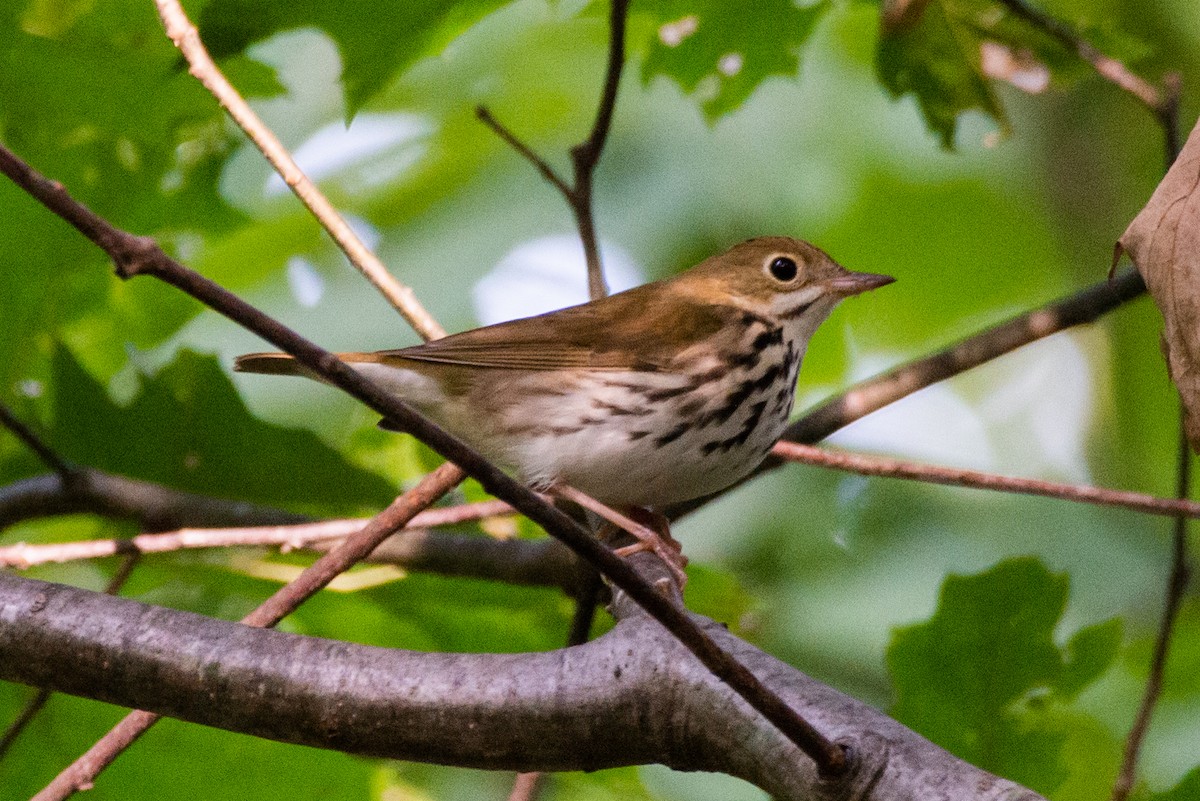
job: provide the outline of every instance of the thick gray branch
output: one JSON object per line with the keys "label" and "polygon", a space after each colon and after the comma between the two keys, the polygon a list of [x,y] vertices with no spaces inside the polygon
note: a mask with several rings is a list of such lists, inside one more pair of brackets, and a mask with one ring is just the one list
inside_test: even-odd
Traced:
{"label": "thick gray branch", "polygon": [[21,520],[73,513],[91,513],[137,521],[144,529],[153,531],[189,527],[281,525],[303,522],[311,518],[250,503],[213,498],[168,488],[161,485],[108,473],[90,468],[75,468],[67,481],[57,474],[48,474],[14,482],[0,488],[0,530]]}
{"label": "thick gray branch", "polygon": [[838,782],[819,782],[812,761],[707,670],[658,624],[641,615],[625,617],[611,633],[589,644],[548,653],[495,655],[429,654],[362,646],[254,628],[0,573],[0,677],[266,738],[361,754],[490,769],[519,770],[584,770],[656,762],[687,770],[721,771],[746,778],[781,799],[996,799],[1034,801],[1041,797],[960,761],[871,708],[818,683],[733,636],[714,622],[701,621],[714,637],[825,734],[851,747],[856,762],[848,777]]}

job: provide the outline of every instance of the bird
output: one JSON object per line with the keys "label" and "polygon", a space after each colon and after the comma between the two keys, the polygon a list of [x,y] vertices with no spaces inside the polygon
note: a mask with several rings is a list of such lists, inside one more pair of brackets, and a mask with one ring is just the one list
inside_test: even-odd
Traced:
{"label": "bird", "polygon": [[[675,276],[565,309],[470,330],[402,349],[340,353],[338,357],[539,490],[568,487],[612,509],[635,513],[635,520],[660,519],[664,507],[713,494],[748,476],[765,458],[789,422],[800,364],[813,334],[841,300],[892,283],[892,276],[848,271],[815,245],[791,237],[771,236],[746,240]],[[285,353],[254,353],[237,357],[234,368],[240,372],[317,377]]]}

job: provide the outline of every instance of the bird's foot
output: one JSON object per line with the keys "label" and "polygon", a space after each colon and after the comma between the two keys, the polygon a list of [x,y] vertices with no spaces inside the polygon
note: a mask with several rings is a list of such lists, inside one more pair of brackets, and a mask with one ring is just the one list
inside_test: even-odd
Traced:
{"label": "bird's foot", "polygon": [[567,485],[559,484],[550,489],[550,493],[575,503],[602,518],[615,527],[628,533],[637,539],[637,543],[612,549],[615,555],[625,557],[642,552],[652,552],[662,560],[672,574],[681,592],[687,583],[685,568],[688,560],[682,553],[682,545],[670,535],[668,522],[665,516],[640,507],[630,508],[628,516]]}

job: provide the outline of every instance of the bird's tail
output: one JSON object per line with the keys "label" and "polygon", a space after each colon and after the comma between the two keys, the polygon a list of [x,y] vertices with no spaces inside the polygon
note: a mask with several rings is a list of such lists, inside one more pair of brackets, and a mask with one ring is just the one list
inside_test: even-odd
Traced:
{"label": "bird's tail", "polygon": [[300,365],[291,355],[284,353],[265,353],[248,354],[237,357],[234,363],[234,371],[263,374],[311,377],[311,373]]}

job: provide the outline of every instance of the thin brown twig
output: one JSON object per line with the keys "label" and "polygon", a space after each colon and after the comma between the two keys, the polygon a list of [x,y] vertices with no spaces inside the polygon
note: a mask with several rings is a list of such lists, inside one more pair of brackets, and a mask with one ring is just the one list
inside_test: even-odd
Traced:
{"label": "thin brown twig", "polygon": [[[402,495],[360,530],[303,571],[297,578],[277,591],[240,621],[246,626],[272,627],[339,575],[367,556],[385,539],[463,480],[464,473],[453,464],[446,463],[427,475],[414,487]],[[82,789],[90,788],[98,774],[159,719],[158,715],[138,710],[131,713],[37,794],[31,801],[62,801]]]}
{"label": "thin brown twig", "polygon": [[[1059,20],[1033,8],[1023,0],[1001,0],[1014,14],[1050,34],[1091,64],[1098,74],[1137,98],[1153,114],[1163,132],[1166,170],[1173,165],[1180,151],[1179,110],[1181,95],[1181,80],[1178,74],[1165,75],[1161,91],[1131,71],[1123,63],[1104,54]],[[1181,512],[1175,519],[1173,563],[1168,579],[1163,613],[1147,683],[1135,721],[1127,737],[1122,764],[1112,791],[1112,801],[1124,801],[1132,789],[1141,747],[1161,690],[1166,660],[1174,630],[1174,624],[1189,575],[1186,541],[1188,517]],[[1177,480],[1177,498],[1185,502],[1190,490],[1190,456],[1187,439],[1181,424]]]}
{"label": "thin brown twig", "polygon": [[1049,34],[1069,50],[1073,50],[1084,60],[1090,63],[1099,75],[1135,97],[1156,116],[1161,115],[1165,102],[1165,95],[1147,81],[1131,71],[1125,64],[1105,54],[1084,39],[1067,24],[1031,6],[1023,0],[1001,0],[1002,4],[1018,17]]}
{"label": "thin brown twig", "polygon": [[499,121],[486,106],[478,105],[476,109],[476,116],[482,122],[506,143],[534,166],[547,182],[551,184],[570,200],[574,192],[573,188],[562,179],[549,163],[544,160],[529,146],[517,137],[509,128]]}
{"label": "thin brown twig", "polygon": [[[41,687],[29,701],[19,715],[0,738],[0,760],[3,760],[20,735],[43,709],[54,691]],[[128,554],[105,587],[104,592],[110,595],[117,595],[128,580],[140,559],[139,554]]]}
{"label": "thin brown twig", "polygon": [[[1175,625],[1191,573],[1187,543],[1188,528],[1187,517],[1180,515],[1174,520],[1172,561],[1166,587],[1164,606],[1156,638],[1145,689],[1133,724],[1127,736],[1121,765],[1111,795],[1112,801],[1125,801],[1131,792],[1136,776],[1141,749],[1163,686],[1165,671]],[[1177,496],[1183,500],[1190,494],[1192,457],[1184,426],[1181,419],[1177,474]]]}
{"label": "thin brown twig", "polygon": [[287,150],[220,71],[202,42],[195,26],[187,16],[178,0],[156,0],[156,5],[167,34],[188,62],[190,73],[199,80],[250,138],[292,190],[329,233],[351,262],[380,292],[420,336],[427,340],[443,337],[446,332],[419,302],[411,288],[398,281],[362,241],[329,201],[302,171]]}
{"label": "thin brown twig", "polygon": [[0,423],[17,437],[24,444],[37,455],[42,462],[61,477],[64,482],[69,482],[75,472],[75,468],[52,448],[27,425],[22,421],[4,404],[0,402]]}
{"label": "thin brown twig", "polygon": [[[39,544],[17,543],[0,548],[0,566],[22,569],[41,564],[103,558],[123,553],[164,553],[182,550],[242,546],[282,546],[288,549],[308,547],[323,541],[344,538],[362,529],[370,520],[363,518],[326,521],[288,525],[206,528],[187,528],[163,533],[141,534],[132,537]],[[506,502],[494,500],[422,511],[405,528],[418,529],[459,524],[514,513]]]}
{"label": "thin brown twig", "polygon": [[537,169],[540,174],[563,195],[574,215],[583,247],[587,269],[589,297],[594,300],[609,294],[600,257],[593,207],[593,184],[595,170],[603,151],[611,125],[625,59],[625,37],[629,0],[613,0],[610,13],[610,37],[605,79],[595,118],[588,138],[570,149],[574,178],[573,184],[569,184],[549,164],[481,104],[475,111],[479,119]]}
{"label": "thin brown twig", "polygon": [[812,759],[822,777],[842,776],[851,765],[845,748],[826,737],[745,666],[723,649],[672,599],[665,597],[630,565],[559,510],[487,460],[483,455],[424,417],[374,381],[222,287],[169,257],[151,238],[135,236],[117,228],[72,197],[61,184],[47,179],[5,147],[0,146],[0,170],[29,194],[105,250],[116,263],[118,276],[126,279],[141,275],[150,275],[182,291],[297,359],[304,367],[351,395],[467,472],[491,494],[506,501],[599,570],[641,608],[663,626],[705,666]]}
{"label": "thin brown twig", "polygon": [[863,475],[907,479],[943,485],[957,486],[1047,497],[1107,507],[1116,507],[1149,514],[1188,519],[1200,517],[1200,503],[1181,498],[1162,498],[1142,493],[999,475],[966,469],[928,465],[885,457],[837,451],[791,442],[779,442],[772,451],[784,460],[836,469]]}

